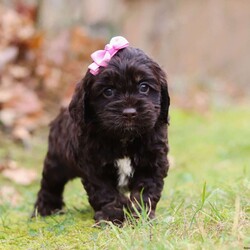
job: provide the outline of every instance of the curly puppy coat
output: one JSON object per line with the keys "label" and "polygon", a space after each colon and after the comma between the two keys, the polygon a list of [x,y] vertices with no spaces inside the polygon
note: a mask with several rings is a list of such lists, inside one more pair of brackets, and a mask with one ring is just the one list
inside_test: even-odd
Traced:
{"label": "curly puppy coat", "polygon": [[[44,216],[49,215],[61,209],[64,203],[62,196],[65,184],[70,180],[79,176],[88,195],[89,202],[93,208],[95,221],[106,220],[116,223],[122,223],[124,219],[124,207],[133,211],[134,204],[139,206],[140,202],[144,202],[148,210],[150,219],[154,217],[156,206],[159,201],[169,166],[167,158],[168,148],[167,128],[168,124],[168,111],[170,102],[165,74],[156,62],[151,59],[141,50],[132,47],[128,47],[118,51],[111,59],[106,67],[101,67],[98,75],[92,75],[88,70],[84,78],[77,84],[74,95],[68,109],[62,110],[58,116],[51,124],[48,152],[45,159],[40,191],[35,206],[35,211]],[[125,195],[125,191],[131,192],[129,197]]]}

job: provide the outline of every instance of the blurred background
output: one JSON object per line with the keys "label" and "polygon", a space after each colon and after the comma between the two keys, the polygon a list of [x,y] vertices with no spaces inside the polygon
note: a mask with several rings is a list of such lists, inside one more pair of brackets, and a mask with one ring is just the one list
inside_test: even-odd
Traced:
{"label": "blurred background", "polygon": [[172,102],[171,106],[205,114],[214,108],[225,108],[235,105],[247,105],[250,93],[250,2],[246,0],[210,0],[206,1],[188,0],[88,0],[0,0],[0,117],[1,137],[8,135],[25,143],[36,129],[47,124],[56,113],[61,105],[66,106],[70,99],[76,82],[85,75],[87,65],[91,62],[90,55],[93,51],[100,49],[115,35],[123,35],[129,40],[131,45],[142,49],[159,63],[167,72]]}

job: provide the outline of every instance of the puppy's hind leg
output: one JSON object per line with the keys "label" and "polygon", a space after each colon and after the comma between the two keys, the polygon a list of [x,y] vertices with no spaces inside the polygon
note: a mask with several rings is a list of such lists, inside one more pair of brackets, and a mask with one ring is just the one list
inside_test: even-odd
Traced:
{"label": "puppy's hind leg", "polygon": [[68,181],[74,177],[69,173],[69,169],[61,163],[61,161],[56,157],[48,153],[46,157],[44,162],[44,166],[42,175],[41,186],[35,205],[35,209],[32,216],[36,216],[36,212],[42,216],[50,215],[61,210],[64,204],[63,201],[63,194],[64,186]]}

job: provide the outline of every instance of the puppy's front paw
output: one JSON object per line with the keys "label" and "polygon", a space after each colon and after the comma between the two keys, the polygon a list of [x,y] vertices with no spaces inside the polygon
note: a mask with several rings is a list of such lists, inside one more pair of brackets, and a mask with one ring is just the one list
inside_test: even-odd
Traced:
{"label": "puppy's front paw", "polygon": [[96,223],[100,223],[102,221],[111,221],[113,224],[120,225],[123,223],[124,219],[124,213],[123,208],[114,207],[114,206],[107,204],[109,205],[104,206],[101,211],[97,211],[95,214],[94,218],[96,222]]}
{"label": "puppy's front paw", "polygon": [[36,204],[35,202],[34,210],[31,217],[35,217],[37,215],[46,216],[51,215],[57,213],[63,213],[62,210],[62,208],[64,204],[61,198],[60,200],[58,197],[53,199],[44,199],[44,197],[38,197]]}
{"label": "puppy's front paw", "polygon": [[35,216],[40,215],[44,217],[47,216],[54,214],[63,214],[64,212],[62,211],[62,207],[58,208],[53,207],[55,206],[51,206],[45,205],[47,206],[35,206],[34,210],[31,216],[32,217],[37,217]]}

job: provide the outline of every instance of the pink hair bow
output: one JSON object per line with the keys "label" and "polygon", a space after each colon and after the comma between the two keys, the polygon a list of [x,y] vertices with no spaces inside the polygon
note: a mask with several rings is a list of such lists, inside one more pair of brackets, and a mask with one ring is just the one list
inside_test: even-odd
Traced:
{"label": "pink hair bow", "polygon": [[91,58],[92,58],[94,62],[87,67],[90,69],[90,73],[94,75],[97,75],[99,71],[99,67],[102,66],[102,67],[106,67],[111,58],[121,49],[129,46],[129,43],[124,37],[120,36],[115,36],[117,37],[113,37],[110,41],[110,43],[105,46],[104,50],[98,50],[91,54]]}

